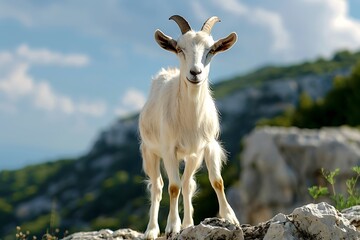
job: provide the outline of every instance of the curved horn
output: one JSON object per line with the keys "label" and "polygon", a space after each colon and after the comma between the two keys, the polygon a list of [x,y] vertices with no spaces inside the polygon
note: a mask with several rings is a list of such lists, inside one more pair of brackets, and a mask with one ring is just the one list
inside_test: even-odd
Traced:
{"label": "curved horn", "polygon": [[188,22],[182,17],[178,15],[174,15],[170,17],[169,20],[174,20],[178,25],[182,33],[183,34],[184,34],[189,31],[191,30],[191,28]]}
{"label": "curved horn", "polygon": [[213,16],[206,20],[201,29],[201,31],[208,33],[210,35],[212,29],[215,23],[222,21],[216,16]]}

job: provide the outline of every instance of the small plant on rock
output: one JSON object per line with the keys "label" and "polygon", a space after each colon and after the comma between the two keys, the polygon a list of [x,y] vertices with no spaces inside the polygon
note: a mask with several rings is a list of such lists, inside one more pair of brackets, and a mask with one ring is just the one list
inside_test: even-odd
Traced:
{"label": "small plant on rock", "polygon": [[[360,166],[356,166],[351,169],[356,173],[356,176],[351,178],[346,181],[346,184],[348,196],[344,196],[343,194],[336,193],[335,186],[335,177],[341,172],[338,168],[333,171],[326,171],[322,168],[321,170],[322,174],[327,181],[331,186],[332,194],[330,197],[333,201],[336,208],[340,210],[356,205],[360,205],[360,191],[357,187],[357,182],[360,176]],[[309,193],[315,200],[322,196],[326,196],[331,195],[327,187],[317,186],[313,186],[308,189]]]}

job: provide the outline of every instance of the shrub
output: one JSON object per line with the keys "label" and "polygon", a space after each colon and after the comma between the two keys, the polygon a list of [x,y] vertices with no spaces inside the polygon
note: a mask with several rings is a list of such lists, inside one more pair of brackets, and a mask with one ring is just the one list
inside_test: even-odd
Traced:
{"label": "shrub", "polygon": [[351,178],[346,181],[347,193],[348,195],[346,196],[335,191],[335,183],[336,179],[334,178],[341,172],[338,168],[333,171],[326,171],[322,168],[322,174],[327,181],[331,185],[332,191],[331,195],[327,187],[317,186],[313,186],[308,189],[309,193],[315,200],[322,196],[326,196],[330,195],[330,196],[333,201],[335,206],[339,211],[343,209],[348,208],[352,206],[360,204],[360,191],[356,185],[358,180],[360,176],[360,166],[356,166],[351,169],[356,173],[356,176]]}

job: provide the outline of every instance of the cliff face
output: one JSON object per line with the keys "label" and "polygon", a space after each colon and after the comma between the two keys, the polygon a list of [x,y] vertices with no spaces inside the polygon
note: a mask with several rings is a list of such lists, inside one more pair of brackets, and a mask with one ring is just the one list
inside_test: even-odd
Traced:
{"label": "cliff face", "polygon": [[[251,239],[277,240],[290,239],[296,240],[305,239],[321,240],[334,239],[344,239],[355,240],[360,238],[360,206],[347,209],[340,213],[332,206],[326,203],[321,203],[317,204],[310,204],[294,209],[292,213],[288,215],[280,213],[270,219],[255,226],[247,225],[236,226],[222,219],[216,218],[207,218],[198,225],[184,229],[179,233],[169,237],[167,239],[177,240],[198,239],[196,240],[209,239],[238,240]],[[76,233],[65,238],[64,240],[96,240],[105,239],[112,240],[131,239],[138,240],[143,239],[143,234],[129,229],[122,229],[115,231],[107,230],[103,230],[96,232],[84,232]],[[164,236],[157,239],[166,239]]]}
{"label": "cliff face", "polygon": [[254,128],[257,121],[262,118],[271,118],[283,112],[290,107],[297,104],[301,94],[306,92],[311,98],[316,99],[323,97],[332,87],[333,77],[337,74],[346,74],[348,71],[337,71],[329,74],[319,75],[309,75],[283,79],[279,79],[266,82],[258,86],[253,86],[244,88],[217,101],[217,105],[221,116],[222,130],[221,135],[231,159],[239,153],[239,143],[243,136],[248,133]]}
{"label": "cliff face", "polygon": [[[241,222],[254,224],[266,220],[278,212],[288,213],[297,206],[313,201],[308,191],[308,187],[321,185],[330,187],[321,173],[322,168],[328,171],[333,171],[337,168],[341,169],[339,175],[335,177],[335,191],[347,197],[347,180],[356,174],[351,167],[360,166],[360,130],[346,127],[336,128],[326,128],[313,130],[293,128],[269,127],[254,129],[244,140],[244,147],[241,157],[241,167],[240,186],[229,190],[229,201]],[[333,201],[329,198],[321,198],[329,202]]]}

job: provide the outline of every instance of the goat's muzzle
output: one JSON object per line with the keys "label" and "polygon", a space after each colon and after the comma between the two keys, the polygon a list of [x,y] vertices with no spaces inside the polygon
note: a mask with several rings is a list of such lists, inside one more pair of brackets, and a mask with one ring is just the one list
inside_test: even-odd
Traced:
{"label": "goat's muzzle", "polygon": [[200,85],[201,84],[203,80],[198,78],[199,77],[194,76],[193,78],[189,79],[188,77],[186,78],[188,82],[190,82],[192,84],[196,85]]}

